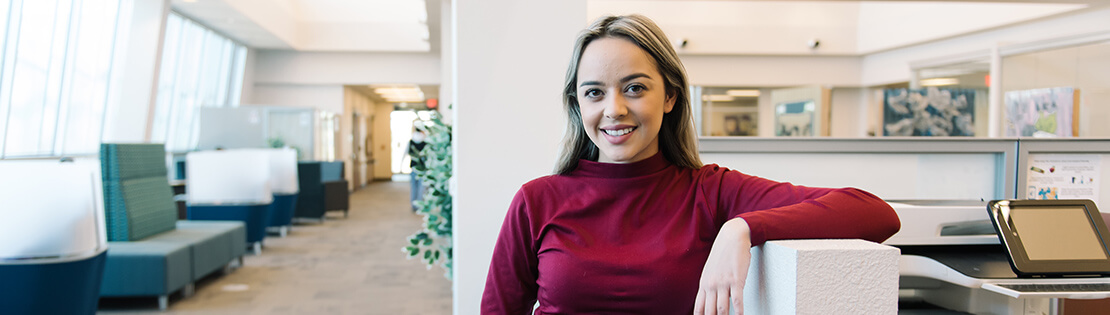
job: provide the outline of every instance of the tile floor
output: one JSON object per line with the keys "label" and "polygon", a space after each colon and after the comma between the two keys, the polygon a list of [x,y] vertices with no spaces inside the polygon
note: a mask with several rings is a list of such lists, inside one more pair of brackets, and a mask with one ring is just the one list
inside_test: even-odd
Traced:
{"label": "tile floor", "polygon": [[171,298],[170,308],[165,312],[158,312],[156,298],[132,299],[101,299],[100,314],[450,314],[452,303],[451,282],[444,278],[442,268],[426,269],[419,260],[406,260],[401,250],[408,236],[417,231],[422,223],[422,217],[412,214],[408,203],[408,182],[376,182],[351,194],[351,217],[344,219],[341,212],[331,212],[326,222],[297,225],[286,238],[268,237],[261,256],[246,256],[244,266],[227,275],[211,277],[200,282],[193,297],[183,299],[179,294]]}

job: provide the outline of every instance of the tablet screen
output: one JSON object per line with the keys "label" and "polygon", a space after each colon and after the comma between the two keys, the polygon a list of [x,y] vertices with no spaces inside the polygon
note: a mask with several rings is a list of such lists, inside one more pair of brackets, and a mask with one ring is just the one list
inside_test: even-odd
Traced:
{"label": "tablet screen", "polygon": [[1017,207],[1011,208],[1010,215],[1014,229],[1020,234],[1020,242],[1028,256],[1029,260],[1093,260],[1108,259],[1107,254],[1087,215],[1085,208],[1081,206],[1039,206],[1037,207]]}

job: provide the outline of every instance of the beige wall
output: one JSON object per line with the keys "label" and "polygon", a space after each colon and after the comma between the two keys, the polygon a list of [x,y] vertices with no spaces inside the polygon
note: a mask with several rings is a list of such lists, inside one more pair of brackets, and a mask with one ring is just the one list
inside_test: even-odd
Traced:
{"label": "beige wall", "polygon": [[[353,190],[361,187],[368,183],[370,176],[369,166],[365,147],[368,128],[364,124],[369,122],[376,104],[365,95],[349,87],[343,87],[344,109],[340,119],[340,133],[336,140],[338,149],[336,156],[345,163],[346,177],[349,183],[349,189]],[[360,122],[356,129],[355,123],[356,119]]]}
{"label": "beige wall", "polygon": [[374,108],[374,114],[372,120],[372,124],[373,128],[371,133],[373,157],[372,161],[374,178],[376,180],[388,180],[392,177],[391,162],[392,153],[390,121],[390,115],[393,109],[392,105],[388,103],[377,103]]}

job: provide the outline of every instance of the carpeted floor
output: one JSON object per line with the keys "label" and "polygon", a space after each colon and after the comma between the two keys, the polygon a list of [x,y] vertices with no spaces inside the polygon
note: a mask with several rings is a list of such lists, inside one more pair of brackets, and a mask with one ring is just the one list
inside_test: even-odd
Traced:
{"label": "carpeted floor", "polygon": [[408,236],[417,231],[422,223],[422,217],[412,214],[408,202],[408,182],[376,182],[351,194],[351,217],[344,219],[341,212],[331,212],[326,222],[296,225],[286,238],[272,236],[266,239],[262,256],[247,255],[243,267],[225,275],[211,277],[200,282],[194,296],[187,298],[175,293],[166,312],[158,312],[156,298],[124,299],[101,299],[100,314],[416,314],[450,314],[452,305],[451,282],[444,277],[442,268],[426,269],[419,260],[407,260],[401,250]]}

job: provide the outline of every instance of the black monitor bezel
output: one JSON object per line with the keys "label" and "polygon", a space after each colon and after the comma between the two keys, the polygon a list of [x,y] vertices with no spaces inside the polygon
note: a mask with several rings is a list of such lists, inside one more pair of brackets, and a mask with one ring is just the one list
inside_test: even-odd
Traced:
{"label": "black monitor bezel", "polygon": [[[1011,266],[1015,273],[1022,277],[1049,276],[1082,275],[1097,275],[1106,276],[1110,274],[1110,232],[1094,202],[1090,200],[993,200],[987,204],[987,210],[998,234],[1000,242],[1006,247]],[[1006,215],[1013,208],[1059,207],[1062,206],[1082,206],[1089,221],[1094,227],[1097,236],[1100,240],[1108,258],[1097,260],[1030,260],[1022,245],[1020,232],[1015,232]]]}

